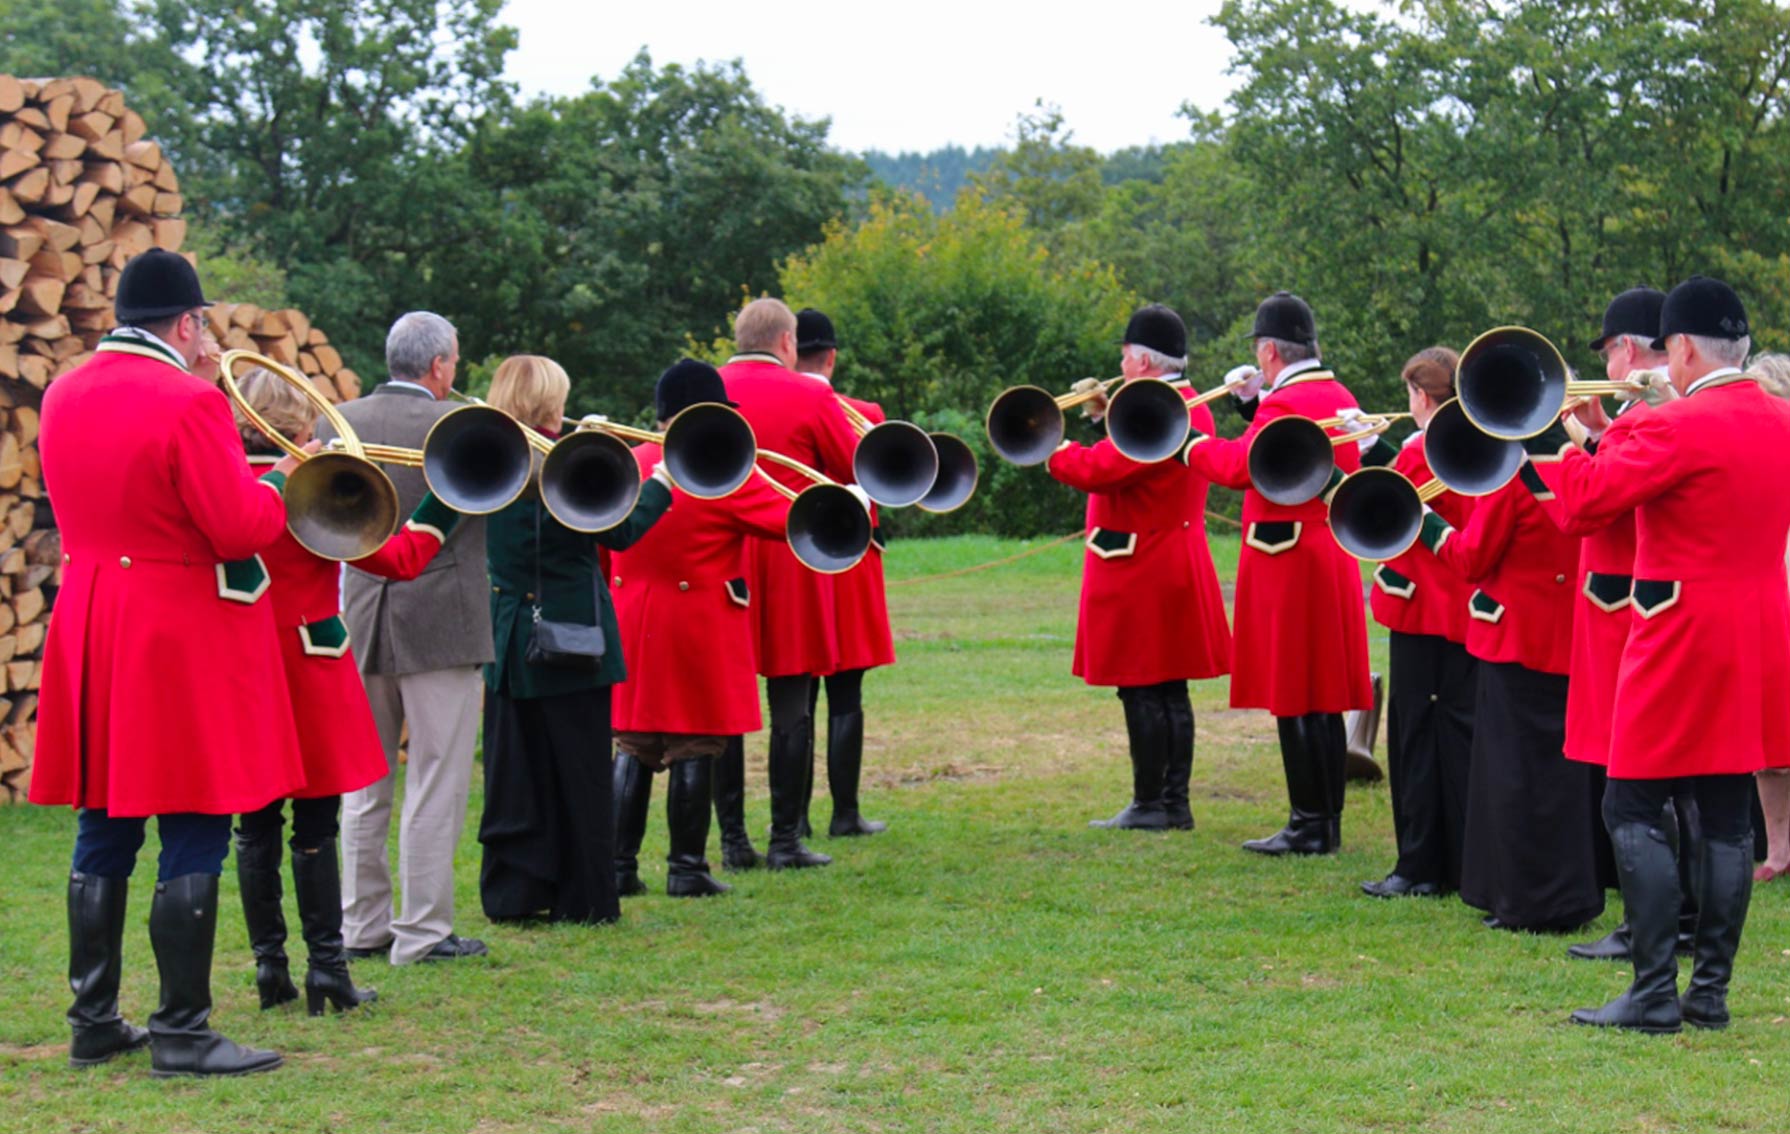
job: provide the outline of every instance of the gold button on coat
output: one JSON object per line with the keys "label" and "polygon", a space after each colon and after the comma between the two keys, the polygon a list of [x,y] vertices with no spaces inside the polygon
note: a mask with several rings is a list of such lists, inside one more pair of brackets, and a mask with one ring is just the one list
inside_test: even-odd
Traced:
{"label": "gold button on coat", "polygon": [[680,581],[678,585],[680,591],[688,591],[689,585],[687,581]]}
{"label": "gold button on coat", "polygon": [[127,556],[122,556],[120,559],[120,567],[127,568],[131,567],[132,563],[131,559]]}

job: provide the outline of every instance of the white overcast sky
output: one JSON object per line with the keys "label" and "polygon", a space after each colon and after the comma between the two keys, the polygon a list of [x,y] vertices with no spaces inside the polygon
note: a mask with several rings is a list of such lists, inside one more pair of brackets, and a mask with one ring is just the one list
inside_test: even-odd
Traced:
{"label": "white overcast sky", "polygon": [[1011,140],[1014,123],[1040,99],[1060,107],[1076,141],[1102,150],[1185,139],[1188,126],[1176,113],[1184,100],[1211,110],[1232,90],[1227,39],[1207,22],[1221,0],[1139,0],[1111,5],[1044,0],[1021,4],[926,0],[749,3],[708,0],[509,0],[501,19],[519,31],[519,46],[508,59],[508,75],[525,94],[575,94],[587,89],[591,76],[614,78],[641,47],[648,48],[656,64],[742,59],[750,79],[766,101],[804,119],[831,118],[831,143],[847,150],[926,151],[949,144],[998,146]]}

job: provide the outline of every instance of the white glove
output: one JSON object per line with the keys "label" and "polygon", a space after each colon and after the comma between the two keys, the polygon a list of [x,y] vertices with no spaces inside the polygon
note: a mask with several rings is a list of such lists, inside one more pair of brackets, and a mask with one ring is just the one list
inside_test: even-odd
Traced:
{"label": "white glove", "polygon": [[868,513],[871,507],[871,501],[867,494],[861,486],[857,484],[851,484],[844,486]]}
{"label": "white glove", "polygon": [[1241,401],[1250,401],[1259,397],[1265,384],[1265,375],[1253,365],[1244,364],[1232,368],[1224,377],[1223,384],[1231,389],[1232,396]]}
{"label": "white glove", "polygon": [[649,475],[649,479],[656,480],[668,490],[674,489],[674,483],[663,461],[660,461],[654,465]]}
{"label": "white glove", "polygon": [[579,422],[579,427],[595,427],[607,424],[609,420],[606,415],[594,413],[583,416]]}
{"label": "white glove", "polygon": [[1568,413],[1561,419],[1562,425],[1575,446],[1581,449],[1585,448],[1588,440],[1593,440],[1597,435],[1592,434],[1588,427],[1574,414]]}
{"label": "white glove", "polygon": [[1654,407],[1676,399],[1681,396],[1664,370],[1649,369],[1631,371],[1628,377],[1628,381],[1642,387],[1639,393],[1623,396],[1628,400],[1638,397]]}
{"label": "white glove", "polygon": [[[1336,412],[1348,432],[1361,432],[1377,424],[1379,419],[1371,418],[1357,407],[1343,407]],[[1370,433],[1356,439],[1358,452],[1364,455],[1378,443],[1378,433]]]}
{"label": "white glove", "polygon": [[1098,379],[1086,376],[1071,385],[1071,394],[1078,395],[1090,393],[1095,395],[1081,404],[1080,411],[1083,418],[1096,423],[1104,417],[1107,401],[1104,393],[1100,393],[1102,382]]}

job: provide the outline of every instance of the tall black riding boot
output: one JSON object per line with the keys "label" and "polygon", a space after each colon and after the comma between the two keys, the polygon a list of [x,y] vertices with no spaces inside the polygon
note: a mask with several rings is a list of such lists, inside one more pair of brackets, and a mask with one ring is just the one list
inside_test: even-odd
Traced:
{"label": "tall black riding boot", "polygon": [[[810,814],[814,788],[816,731],[814,727],[814,702],[811,698],[809,715],[802,723],[802,760],[803,782],[800,813],[797,829],[798,838],[805,840],[813,836]],[[819,683],[815,681],[816,689]]]}
{"label": "tall black riding boot", "polygon": [[1703,841],[1698,805],[1693,796],[1675,796],[1669,809],[1675,817],[1677,834],[1676,844],[1683,897],[1680,914],[1677,950],[1680,956],[1693,956],[1699,919],[1698,895],[1703,886],[1697,874],[1698,862],[1695,850]]}
{"label": "tall black riding boot", "polygon": [[1677,963],[1674,950],[1680,901],[1677,866],[1666,832],[1654,824],[1626,822],[1609,829],[1630,931],[1630,956],[1636,975],[1629,989],[1599,1009],[1583,1009],[1572,1012],[1572,1022],[1583,1025],[1620,1028],[1651,1033],[1673,1033],[1681,1030],[1681,1016],[1677,994]]}
{"label": "tall black riding boot", "polygon": [[864,819],[858,809],[864,734],[864,713],[859,710],[829,716],[827,762],[833,808],[828,834],[833,837],[870,835],[886,831],[886,823]]}
{"label": "tall black riding boot", "polygon": [[1331,853],[1342,849],[1341,823],[1346,801],[1348,777],[1348,737],[1341,713],[1312,714],[1307,719],[1307,742],[1321,751],[1319,763],[1322,768],[1327,791],[1328,811],[1328,835]]}
{"label": "tall black riding boot", "polygon": [[1752,840],[1750,835],[1744,839],[1731,841],[1701,839],[1695,856],[1698,881],[1698,919],[1696,924],[1693,971],[1681,1004],[1683,1020],[1699,1028],[1721,1029],[1729,1023],[1726,995],[1750,900],[1752,885]]}
{"label": "tall black riding boot", "polygon": [[93,1066],[149,1044],[149,1033],[122,1020],[116,1005],[122,970],[122,939],[128,892],[128,878],[104,878],[88,874],[71,873],[66,894],[70,945],[69,982],[75,997],[67,1016],[72,1032],[69,1060],[71,1067]]}
{"label": "tall black riding boot", "polygon": [[726,893],[732,888],[715,879],[705,858],[711,793],[711,770],[709,758],[695,758],[672,763],[668,772],[667,807],[669,842],[667,894],[676,897],[703,897]]}
{"label": "tall black riding boot", "polygon": [[650,808],[653,774],[633,756],[618,752],[614,763],[613,784],[615,839],[614,869],[618,895],[625,897],[646,894],[646,888],[638,874],[638,859]]}
{"label": "tall black riding boot", "polygon": [[1110,819],[1090,821],[1089,826],[1110,829],[1147,830],[1167,830],[1170,824],[1164,800],[1169,743],[1169,724],[1164,705],[1151,688],[1130,687],[1119,690],[1127,727],[1129,752],[1133,773],[1133,797],[1131,803]]}
{"label": "tall black riding boot", "polygon": [[1289,854],[1313,855],[1335,853],[1330,818],[1331,794],[1324,765],[1324,739],[1311,736],[1310,717],[1276,718],[1290,805],[1289,818],[1285,827],[1274,835],[1245,842],[1242,848],[1257,853],[1275,856]]}
{"label": "tall black riding boot", "polygon": [[281,1065],[279,1053],[241,1046],[212,1030],[208,1023],[212,1004],[210,983],[217,915],[218,877],[207,874],[190,874],[157,883],[148,925],[162,985],[159,1007],[149,1019],[153,1077],[236,1075],[270,1070]]}
{"label": "tall black riding boot", "polygon": [[290,977],[288,957],[284,949],[288,930],[283,916],[281,873],[283,849],[278,826],[252,834],[239,828],[236,832],[236,860],[239,888],[249,938],[256,964],[256,983],[262,1010],[298,1000],[298,993]]}
{"label": "tall black riding boot", "polygon": [[807,769],[812,763],[808,748],[808,728],[783,729],[773,726],[770,732],[768,762],[771,798],[771,832],[766,864],[772,870],[826,866],[832,861],[828,856],[811,851],[802,844],[799,831]]}
{"label": "tall black riding boot", "polygon": [[374,989],[358,989],[351,981],[343,939],[340,870],[336,854],[336,841],[328,838],[313,850],[293,849],[291,857],[295,891],[303,935],[309,953],[305,989],[309,1015],[322,1015],[326,1001],[342,1012],[378,999]]}
{"label": "tall black riding boot", "polygon": [[751,843],[744,816],[744,797],[745,793],[743,737],[730,737],[722,754],[714,758],[711,776],[715,815],[720,829],[723,869],[731,871],[741,871],[753,869],[761,865],[761,858]]}
{"label": "tall black riding boot", "polygon": [[1191,830],[1195,826],[1190,806],[1190,785],[1195,746],[1195,721],[1186,685],[1177,683],[1161,694],[1168,722],[1168,744],[1164,791],[1164,802],[1170,828],[1180,830]]}

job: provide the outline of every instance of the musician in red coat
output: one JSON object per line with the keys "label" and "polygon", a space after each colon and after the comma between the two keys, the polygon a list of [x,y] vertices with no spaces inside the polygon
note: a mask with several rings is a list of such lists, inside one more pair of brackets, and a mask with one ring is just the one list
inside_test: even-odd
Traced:
{"label": "musician in red coat", "polygon": [[[294,462],[283,462],[261,483],[246,464],[225,396],[216,388],[198,276],[184,258],[157,249],[132,259],[121,274],[116,302],[119,329],[101,342],[91,361],[55,380],[44,395],[40,441],[44,478],[64,538],[64,578],[45,646],[32,802],[82,808],[69,883],[71,1064],[89,1065],[150,1044],[153,1075],[240,1074],[279,1066],[280,1055],[239,1046],[210,1029],[210,980],[220,868],[228,849],[230,816],[303,789],[304,771],[288,702],[265,572],[252,556],[278,540],[286,521],[280,488]],[[151,815],[157,816],[162,849],[149,923],[162,997],[145,1033],[122,1020],[117,1005],[128,882]]]}
{"label": "musician in red coat", "polygon": [[1597,833],[1592,819],[1591,780],[1587,766],[1564,759],[1563,747],[1578,539],[1561,533],[1518,478],[1479,500],[1465,526],[1457,530],[1433,510],[1423,518],[1422,541],[1472,588],[1466,649],[1479,662],[1460,894],[1465,903],[1488,912],[1484,923],[1490,928],[1558,932],[1578,927],[1600,915],[1605,899],[1597,874]]}
{"label": "musician in red coat", "polygon": [[[721,894],[731,889],[712,877],[705,853],[709,824],[713,759],[723,754],[729,740],[761,727],[749,608],[752,599],[741,571],[747,539],[784,539],[788,502],[756,474],[726,498],[707,500],[673,489],[671,509],[636,544],[609,554],[609,570],[622,650],[630,665],[628,679],[612,688],[615,743],[616,868],[622,893],[645,891],[638,878],[638,856],[649,810],[653,773],[668,772],[667,816],[670,840],[667,893],[678,898]],[[654,399],[661,426],[692,404],[727,401],[721,377],[707,364],[684,359],[659,376]],[[633,451],[644,473],[663,459],[659,444],[641,444]]]}
{"label": "musician in red coat", "polygon": [[[1090,685],[1115,686],[1124,711],[1133,779],[1132,801],[1110,819],[1091,821],[1094,827],[1153,830],[1193,828],[1189,793],[1195,729],[1187,682],[1221,675],[1229,669],[1229,633],[1209,551],[1201,562],[1188,531],[1197,522],[1203,537],[1204,480],[1175,459],[1144,465],[1121,454],[1109,438],[1091,446],[1065,441],[1047,464],[1054,479],[1088,494],[1087,537],[1072,671]],[[1186,330],[1180,317],[1167,307],[1149,304],[1133,314],[1125,331],[1121,367],[1125,379],[1177,379],[1186,365]],[[1188,410],[1196,429],[1212,431],[1211,414],[1202,406]]]}
{"label": "musician in red coat", "polygon": [[[352,985],[343,943],[340,869],[336,853],[341,795],[376,782],[388,773],[386,759],[340,609],[342,566],[308,551],[288,530],[260,556],[269,578],[287,692],[296,723],[305,772],[305,787],[292,795],[292,875],[308,961],[305,988],[309,1013],[321,1015],[326,1001],[342,1011],[376,999],[376,993]],[[283,799],[240,817],[236,841],[237,876],[263,1010],[298,999],[289,974],[281,880]],[[358,569],[386,578],[408,581],[423,573],[459,517],[428,493],[403,529],[373,553],[353,562]],[[241,396],[266,422],[297,446],[308,443],[314,431],[315,410],[303,394],[268,370],[256,368],[236,377]],[[237,422],[251,465],[273,465],[281,451],[238,411]]]}
{"label": "musician in red coat", "polygon": [[[753,600],[758,672],[765,677],[771,716],[768,760],[772,805],[771,843],[765,863],[773,869],[823,866],[832,861],[801,844],[800,821],[812,764],[812,683],[839,667],[834,577],[809,570],[797,560],[785,540],[755,539],[748,546],[746,575]],[[787,455],[842,483],[850,482],[856,438],[837,399],[826,386],[796,372],[796,316],[780,300],[765,298],[748,303],[735,318],[736,354],[720,371],[729,396],[755,430],[759,448]],[[743,760],[723,759],[716,801],[722,814],[724,859],[745,866],[757,859],[744,842],[743,812],[733,801],[743,799]],[[810,482],[780,465],[766,464],[769,476],[800,492]]]}
{"label": "musician in red coat", "polygon": [[[872,505],[872,546],[857,564],[834,577],[837,654],[834,670],[823,676],[828,708],[827,743],[828,786],[834,807],[828,830],[829,837],[868,836],[886,830],[886,823],[862,818],[859,801],[865,725],[862,703],[862,680],[867,669],[894,664],[895,654],[887,606],[883,565],[884,544]],[[832,321],[823,313],[809,307],[797,313],[798,372],[831,386],[837,359],[837,341]],[[835,394],[874,426],[888,420],[879,404]],[[817,705],[818,683],[811,685],[811,718]],[[804,836],[807,832],[807,807],[805,802],[801,824]],[[812,757],[810,753],[808,796],[812,795]]]}
{"label": "musician in red coat", "polygon": [[[1243,844],[1247,850],[1270,855],[1335,853],[1340,847],[1346,764],[1346,739],[1341,713],[1372,706],[1361,583],[1357,562],[1341,550],[1328,530],[1326,505],[1321,498],[1290,507],[1273,504],[1251,487],[1247,463],[1250,444],[1265,425],[1283,415],[1322,420],[1358,405],[1345,387],[1321,364],[1313,314],[1302,299],[1281,291],[1260,303],[1252,335],[1257,363],[1267,387],[1243,437],[1232,440],[1196,435],[1185,452],[1188,465],[1210,482],[1244,490],[1245,543],[1240,556],[1235,599],[1231,706],[1266,709],[1276,718],[1290,805],[1289,820],[1281,832]],[[1344,444],[1335,454],[1338,469],[1345,474],[1359,467],[1358,447]]]}
{"label": "musician in red coat", "polygon": [[[1478,664],[1466,649],[1470,587],[1422,545],[1375,567],[1369,605],[1375,621],[1389,630],[1388,764],[1398,859],[1386,878],[1361,883],[1363,891],[1373,897],[1429,896],[1460,888]],[[1413,419],[1419,426],[1398,451],[1391,466],[1419,487],[1432,479],[1424,448],[1429,420],[1453,395],[1458,355],[1446,347],[1430,347],[1411,357],[1402,370]],[[1465,526],[1473,508],[1473,499],[1447,490],[1429,503],[1455,527]]]}
{"label": "musician in red coat", "polygon": [[[1790,610],[1783,554],[1790,531],[1790,497],[1769,488],[1790,479],[1790,407],[1739,372],[1751,343],[1745,308],[1730,287],[1718,280],[1695,276],[1673,289],[1663,304],[1655,347],[1666,349],[1671,383],[1684,397],[1659,406],[1592,456],[1570,448],[1542,475],[1566,511],[1582,523],[1606,522],[1633,509],[1637,531],[1630,627],[1618,673],[1604,813],[1619,866],[1636,978],[1628,990],[1601,1009],[1574,1012],[1575,1023],[1674,1032],[1685,1022],[1718,1029],[1728,1022],[1726,996],[1752,887],[1752,773],[1790,761]],[[1697,884],[1699,910],[1692,977],[1681,1001],[1674,950],[1680,907],[1679,871],[1661,820],[1666,803],[1677,794],[1695,799],[1698,813]]]}

